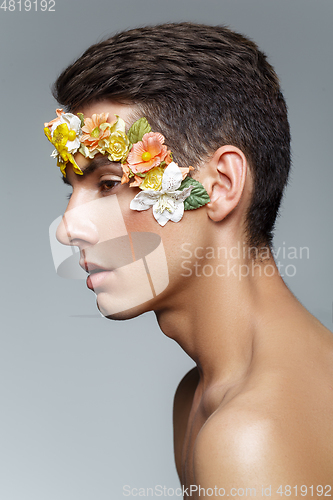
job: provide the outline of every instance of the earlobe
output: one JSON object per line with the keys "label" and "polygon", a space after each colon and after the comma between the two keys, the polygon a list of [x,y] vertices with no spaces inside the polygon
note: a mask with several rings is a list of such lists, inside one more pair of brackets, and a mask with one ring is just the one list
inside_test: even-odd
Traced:
{"label": "earlobe", "polygon": [[206,179],[205,186],[211,200],[207,205],[207,213],[210,219],[217,222],[224,219],[230,213],[231,213],[238,204],[243,194],[245,184],[247,169],[247,161],[245,155],[240,149],[230,145],[226,145],[217,150],[205,168]]}

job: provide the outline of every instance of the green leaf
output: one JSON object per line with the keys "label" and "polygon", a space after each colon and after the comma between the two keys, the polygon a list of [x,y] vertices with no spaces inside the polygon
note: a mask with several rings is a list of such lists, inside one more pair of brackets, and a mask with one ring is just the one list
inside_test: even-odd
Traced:
{"label": "green leaf", "polygon": [[151,131],[151,128],[146,118],[142,117],[133,124],[130,128],[127,134],[129,141],[133,144],[134,144],[142,140],[143,136]]}
{"label": "green leaf", "polygon": [[83,113],[79,113],[81,112],[77,113],[77,116],[80,118],[81,122],[81,127],[85,126],[84,125],[84,117]]}
{"label": "green leaf", "polygon": [[190,194],[184,201],[184,210],[191,210],[199,208],[211,201],[208,194],[204,187],[201,183],[190,177],[186,177],[182,182],[179,188],[181,191],[186,188],[192,185],[193,187]]}

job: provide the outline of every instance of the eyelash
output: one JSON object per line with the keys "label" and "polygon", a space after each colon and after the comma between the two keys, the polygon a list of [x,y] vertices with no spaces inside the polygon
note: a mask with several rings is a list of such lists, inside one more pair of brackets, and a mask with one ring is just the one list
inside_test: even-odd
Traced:
{"label": "eyelash", "polygon": [[[110,192],[116,185],[120,184],[120,181],[112,180],[104,180],[106,181],[101,181],[98,185],[98,186],[102,193],[103,194]],[[67,195],[67,199],[70,200],[72,193],[71,193]],[[107,186],[107,189],[102,189],[103,186]]]}

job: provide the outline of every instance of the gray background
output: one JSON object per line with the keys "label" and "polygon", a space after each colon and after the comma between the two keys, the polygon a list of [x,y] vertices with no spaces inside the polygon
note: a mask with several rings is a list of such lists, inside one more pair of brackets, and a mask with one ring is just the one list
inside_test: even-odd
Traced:
{"label": "gray background", "polygon": [[18,2],[14,12],[0,10],[1,90],[1,283],[1,332],[0,365],[1,416],[0,431],[0,498],[6,500],[102,500],[123,498],[122,485],[149,488],[159,484],[176,488],[178,483],[173,463],[171,416],[173,394],[180,378],[193,364],[174,342],[163,337],[152,313],[128,322],[111,322],[97,316],[94,296],[82,282],[62,279],[55,274],[49,248],[48,225],[66,209],[66,191],[60,180],[59,171],[50,157],[51,146],[43,136],[43,123],[53,118],[56,105],[48,88],[61,70],[91,44],[114,31],[151,23],[187,20],[212,24],[225,24],[253,38],[269,56],[279,75],[289,108],[293,140],[293,172],[277,228],[275,246],[309,246],[310,258],[284,262],[296,265],[298,273],[286,281],[302,303],[332,330],[332,194],[333,174],[330,150],[332,139],[332,24],[333,4],[332,0],[169,0],[75,1],[55,0],[55,12],[18,11]]}

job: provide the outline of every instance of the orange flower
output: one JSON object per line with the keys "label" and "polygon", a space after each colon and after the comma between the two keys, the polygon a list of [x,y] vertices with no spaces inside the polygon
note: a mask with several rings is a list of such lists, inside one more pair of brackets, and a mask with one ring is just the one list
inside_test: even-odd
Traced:
{"label": "orange flower", "polygon": [[130,171],[128,164],[122,164],[123,174],[121,181],[121,184],[123,184],[127,183],[133,179],[135,180],[135,182],[131,182],[130,187],[139,187],[143,180],[140,176],[134,175],[134,179],[133,177],[129,177]]}
{"label": "orange flower", "polygon": [[127,158],[127,162],[133,173],[138,173],[136,172],[144,173],[157,166],[168,157],[169,160],[169,153],[166,146],[164,144],[164,136],[159,133],[149,132],[144,135],[141,141],[134,144]]}
{"label": "orange flower", "polygon": [[98,146],[99,141],[103,140],[110,136],[110,130],[111,124],[107,123],[109,113],[103,113],[99,114],[93,114],[91,118],[84,118],[84,125],[81,130],[84,132],[80,138],[80,142],[86,146],[91,151],[95,150]]}
{"label": "orange flower", "polygon": [[187,167],[178,167],[180,170],[182,174],[182,180],[184,180],[187,176],[190,171],[194,170],[195,169],[191,166]]}
{"label": "orange flower", "polygon": [[54,123],[58,121],[63,113],[63,109],[56,109],[57,118],[54,119],[49,122],[44,123],[44,124],[45,129],[47,126],[50,130],[51,129]]}

